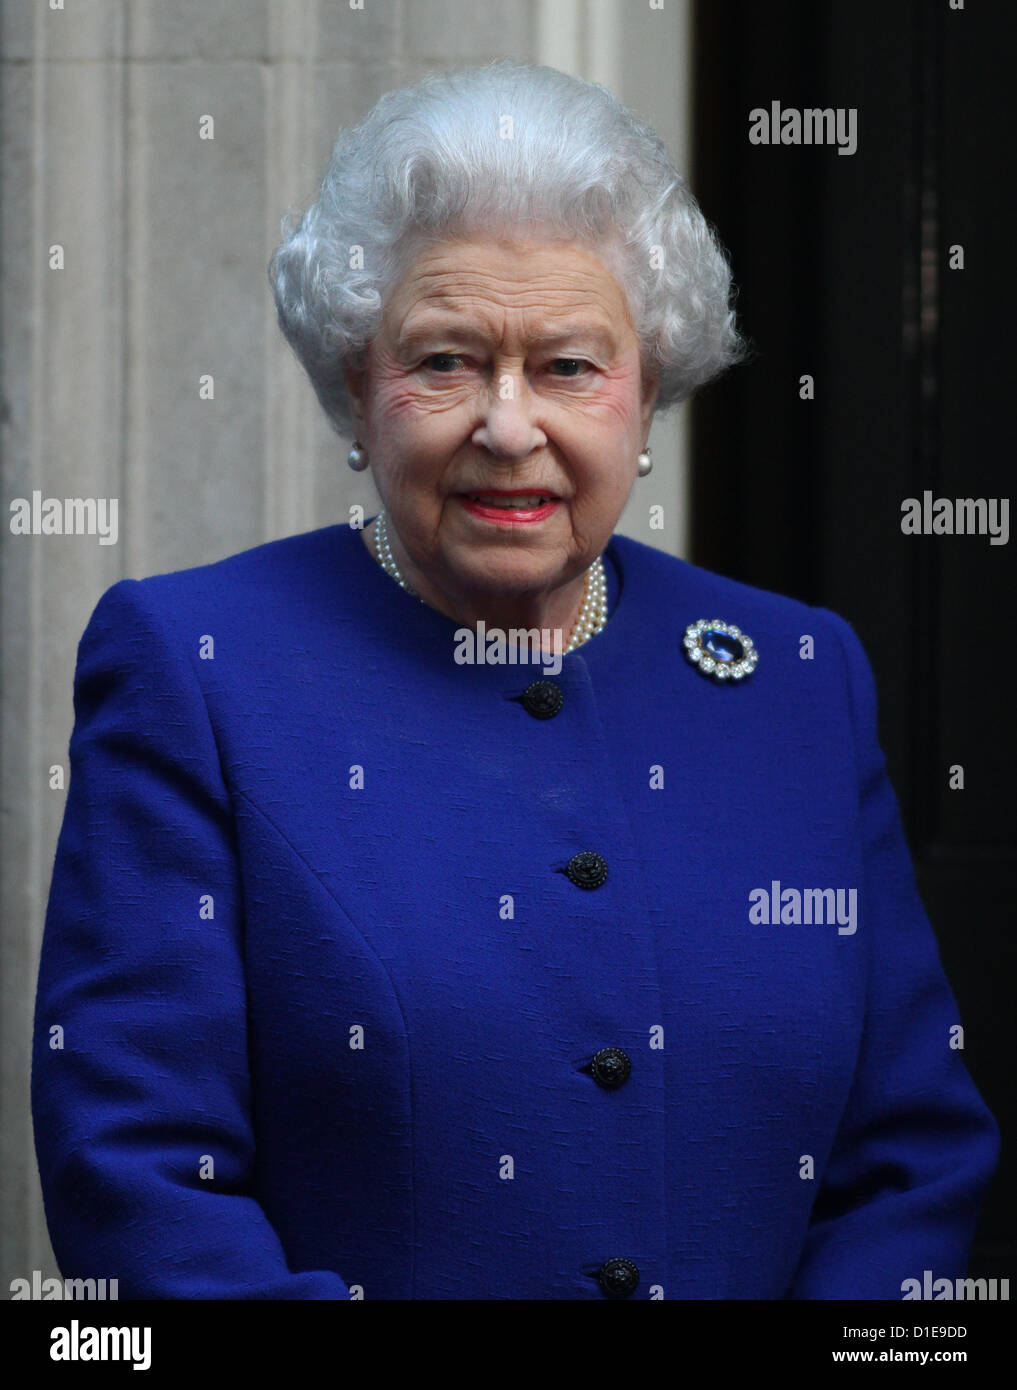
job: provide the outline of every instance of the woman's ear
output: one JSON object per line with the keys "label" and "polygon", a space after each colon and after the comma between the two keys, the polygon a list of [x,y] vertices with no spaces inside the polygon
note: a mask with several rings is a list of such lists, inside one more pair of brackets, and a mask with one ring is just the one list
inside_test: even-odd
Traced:
{"label": "woman's ear", "polygon": [[353,414],[358,424],[362,424],[364,417],[363,402],[364,372],[363,368],[352,365],[344,369],[344,381],[350,401]]}
{"label": "woman's ear", "polygon": [[659,391],[659,377],[643,377],[641,412],[644,428],[648,427],[654,412]]}

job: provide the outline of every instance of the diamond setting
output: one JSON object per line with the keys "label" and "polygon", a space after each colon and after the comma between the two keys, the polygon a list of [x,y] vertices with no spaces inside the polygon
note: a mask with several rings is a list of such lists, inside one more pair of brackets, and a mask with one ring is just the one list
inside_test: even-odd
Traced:
{"label": "diamond setting", "polygon": [[754,671],[758,663],[758,652],[751,638],[737,626],[718,619],[700,619],[686,628],[683,640],[683,646],[687,659],[705,675],[719,682],[741,682]]}

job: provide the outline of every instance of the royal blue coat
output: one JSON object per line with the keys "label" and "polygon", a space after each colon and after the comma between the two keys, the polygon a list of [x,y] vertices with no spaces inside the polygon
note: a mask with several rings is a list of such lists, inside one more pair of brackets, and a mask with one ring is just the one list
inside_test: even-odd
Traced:
{"label": "royal blue coat", "polygon": [[[900,1298],[905,1279],[962,1276],[982,1194],[997,1161],[998,1130],[964,1067],[957,1012],[920,899],[877,737],[873,677],[856,635],[841,617],[713,575],[620,535],[606,549],[611,620],[550,678],[533,666],[455,664],[455,623],[396,586],[349,528],[335,526],[260,546],[209,566],[114,585],[100,599],[78,649],[69,793],[54,868],[39,975],[32,1087],[37,1152],[51,1240],[64,1276],[118,1278],[120,1297],[321,1299]],[[755,641],[760,665],[742,683],[716,683],[685,658],[682,634],[700,617],[736,624]],[[857,890],[857,920],[790,921],[811,889]],[[541,707],[520,697],[545,677],[564,699]],[[572,870],[584,852],[608,876],[590,888]]]}

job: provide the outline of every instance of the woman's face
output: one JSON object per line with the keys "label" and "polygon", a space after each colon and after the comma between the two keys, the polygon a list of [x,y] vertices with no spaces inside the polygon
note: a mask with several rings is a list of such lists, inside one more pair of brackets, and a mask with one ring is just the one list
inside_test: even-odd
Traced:
{"label": "woman's face", "polygon": [[[566,242],[471,239],[445,242],[423,250],[392,290],[363,372],[346,374],[364,444],[389,521],[390,538],[408,583],[422,593],[420,575],[447,595],[522,597],[550,592],[580,575],[606,546],[630,492],[656,400],[656,383],[642,383],[639,348],[623,292],[604,262],[586,245]],[[520,516],[471,503],[471,494],[519,490],[553,501]]]}

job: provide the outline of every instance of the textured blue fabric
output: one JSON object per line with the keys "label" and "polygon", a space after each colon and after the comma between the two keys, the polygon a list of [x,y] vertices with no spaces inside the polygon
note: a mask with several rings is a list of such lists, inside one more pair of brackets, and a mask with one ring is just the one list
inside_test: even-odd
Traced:
{"label": "textured blue fabric", "polygon": [[[113,585],[100,599],[78,649],[70,784],[42,946],[32,1083],[36,1143],[51,1238],[64,1276],[118,1277],[121,1297],[346,1299],[603,1299],[596,1272],[613,1255],[636,1261],[639,1298],[899,1298],[905,1278],[962,1276],[981,1197],[997,1160],[998,1131],[949,1038],[959,1018],[919,896],[877,738],[874,681],[857,637],[839,616],[721,578],[621,536],[607,547],[612,614],[605,631],[563,660],[561,713],[539,721],[517,699],[539,669],[452,662],[454,623],[394,585],[349,528],[331,527],[258,547],[210,566]],[[702,617],[736,623],[756,641],[761,663],[744,685],[720,687],[689,665],[680,648],[685,625]],[[751,892],[789,887],[858,889],[858,928],[750,920]],[[602,1088],[588,1070],[593,1053],[613,1045],[629,1053],[632,1075],[617,1091]],[[607,883],[585,891],[562,872],[573,854],[589,849],[607,860]],[[814,660],[800,659],[802,635],[814,637]]]}

